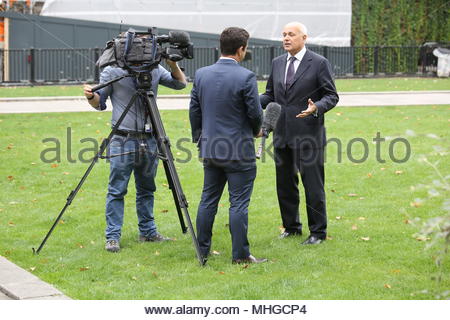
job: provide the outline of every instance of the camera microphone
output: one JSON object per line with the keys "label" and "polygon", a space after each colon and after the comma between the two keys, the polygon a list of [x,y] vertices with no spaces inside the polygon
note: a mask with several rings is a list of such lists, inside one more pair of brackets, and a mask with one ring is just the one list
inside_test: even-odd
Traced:
{"label": "camera microphone", "polygon": [[181,47],[187,47],[190,43],[190,34],[184,31],[169,31],[169,35],[162,35],[157,37],[158,44],[159,43],[164,43],[168,42],[172,45],[178,46]]}
{"label": "camera microphone", "polygon": [[190,34],[184,31],[169,31],[169,42],[170,44],[179,46],[184,47],[188,46],[190,43]]}
{"label": "camera microphone", "polygon": [[281,107],[278,103],[274,102],[270,102],[267,106],[264,116],[262,127],[263,134],[260,145],[257,151],[256,156],[257,159],[260,159],[263,150],[265,145],[265,140],[269,135],[275,128],[279,117],[281,112]]}

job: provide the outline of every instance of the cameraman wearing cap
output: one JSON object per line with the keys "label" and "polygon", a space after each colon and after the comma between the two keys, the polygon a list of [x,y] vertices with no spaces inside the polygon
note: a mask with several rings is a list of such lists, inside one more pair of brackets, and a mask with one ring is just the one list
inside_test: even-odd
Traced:
{"label": "cameraman wearing cap", "polygon": [[[142,242],[159,242],[171,240],[157,232],[153,211],[154,193],[156,189],[155,178],[158,164],[157,151],[157,144],[152,132],[150,117],[142,100],[137,98],[129,111],[126,115],[112,139],[109,146],[110,162],[110,171],[106,204],[106,229],[105,233],[106,239],[105,249],[110,252],[118,252],[120,248],[121,229],[123,224],[124,208],[124,197],[127,192],[128,183],[132,172],[134,172],[136,191],[136,208],[138,220],[139,235],[138,240]],[[84,85],[84,94],[91,106],[100,111],[106,109],[106,101],[109,96],[113,108],[111,123],[113,127],[125,109],[136,90],[136,81],[134,77],[126,77],[93,93],[90,85]],[[156,99],[158,84],[178,90],[185,88],[187,83],[185,75],[176,62],[166,59],[171,72],[159,65],[151,71],[151,87]],[[100,85],[128,73],[124,68],[108,66],[100,73]]]}

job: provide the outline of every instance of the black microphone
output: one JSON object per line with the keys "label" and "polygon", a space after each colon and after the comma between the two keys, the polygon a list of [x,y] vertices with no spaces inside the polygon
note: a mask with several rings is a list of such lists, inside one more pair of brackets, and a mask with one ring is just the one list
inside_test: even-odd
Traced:
{"label": "black microphone", "polygon": [[177,45],[181,47],[185,47],[189,45],[190,43],[190,34],[184,31],[169,31],[169,40],[170,44],[175,45]]}
{"label": "black microphone", "polygon": [[257,159],[260,159],[263,150],[265,146],[265,140],[269,135],[275,128],[279,117],[281,112],[281,107],[278,103],[274,102],[270,102],[267,106],[264,116],[262,127],[263,134],[260,145],[257,151],[256,156]]}

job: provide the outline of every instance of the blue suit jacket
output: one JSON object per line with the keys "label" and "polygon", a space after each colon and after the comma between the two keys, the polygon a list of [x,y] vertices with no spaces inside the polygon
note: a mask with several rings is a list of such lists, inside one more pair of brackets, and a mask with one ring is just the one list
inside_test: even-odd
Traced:
{"label": "blue suit jacket", "polygon": [[255,159],[254,137],[259,131],[261,127],[263,114],[259,99],[255,74],[240,65],[235,61],[230,59],[220,59],[215,64],[197,70],[191,95],[190,108],[189,112],[192,131],[193,142],[198,142],[200,149],[200,157],[208,159],[235,160],[251,160]]}

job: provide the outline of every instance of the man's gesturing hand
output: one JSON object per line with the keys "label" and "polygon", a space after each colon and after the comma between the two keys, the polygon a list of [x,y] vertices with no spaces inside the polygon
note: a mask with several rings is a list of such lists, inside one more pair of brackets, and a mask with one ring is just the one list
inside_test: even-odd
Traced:
{"label": "man's gesturing hand", "polygon": [[318,108],[317,107],[311,99],[308,99],[308,108],[300,113],[301,114],[296,115],[297,118],[303,118],[312,114],[316,112]]}

